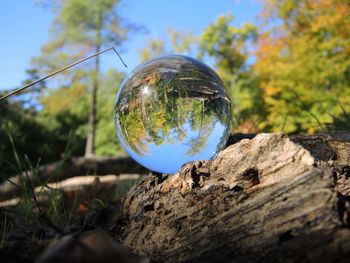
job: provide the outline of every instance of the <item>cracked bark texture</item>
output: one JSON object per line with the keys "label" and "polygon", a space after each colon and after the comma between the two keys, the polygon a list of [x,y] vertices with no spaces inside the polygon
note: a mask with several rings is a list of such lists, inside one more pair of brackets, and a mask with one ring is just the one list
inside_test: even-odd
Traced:
{"label": "cracked bark texture", "polygon": [[121,213],[117,219],[117,229],[112,230],[116,239],[137,252],[145,253],[154,262],[309,262],[347,262],[350,257],[349,201],[350,189],[349,179],[350,141],[350,133],[338,133],[311,136],[274,134],[245,135],[239,134],[231,136],[226,148],[213,161],[198,161],[186,164],[174,175],[151,174],[129,191],[122,204]]}

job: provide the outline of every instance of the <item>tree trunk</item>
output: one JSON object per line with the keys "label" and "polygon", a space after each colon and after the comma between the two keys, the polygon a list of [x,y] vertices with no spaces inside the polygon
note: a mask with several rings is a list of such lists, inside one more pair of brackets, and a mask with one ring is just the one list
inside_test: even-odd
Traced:
{"label": "tree trunk", "polygon": [[174,175],[150,175],[131,190],[123,201],[120,215],[115,219],[117,223],[113,233],[118,240],[135,251],[145,253],[155,262],[348,262],[350,258],[350,133],[307,136],[287,136],[280,134],[236,135],[230,138],[230,145],[211,161],[198,161],[186,164]]}
{"label": "tree trunk", "polygon": [[[95,137],[96,133],[97,115],[97,97],[99,85],[99,75],[100,71],[99,64],[99,56],[96,56],[95,60],[94,81],[93,79],[92,90],[92,98],[91,107],[89,115],[88,126],[88,131],[85,152],[85,157],[93,157],[95,152]],[[99,27],[96,34],[96,48],[95,53],[99,53],[101,48],[101,39],[102,17],[102,10],[101,10],[98,15],[99,15]]]}
{"label": "tree trunk", "polygon": [[[86,144],[85,153],[85,157],[92,157],[94,156],[95,144],[96,122],[97,112],[97,93],[98,89],[99,63],[99,56],[97,56],[95,62],[95,74],[93,84],[91,108],[90,110],[88,122],[88,131]],[[96,53],[100,51],[99,45],[96,49]]]}

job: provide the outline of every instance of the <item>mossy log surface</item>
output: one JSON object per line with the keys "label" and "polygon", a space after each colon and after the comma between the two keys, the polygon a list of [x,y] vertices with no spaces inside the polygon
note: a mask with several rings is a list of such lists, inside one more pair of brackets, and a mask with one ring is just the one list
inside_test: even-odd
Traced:
{"label": "mossy log surface", "polygon": [[116,228],[111,231],[116,239],[136,252],[144,253],[154,262],[348,262],[350,258],[350,133],[287,136],[282,134],[232,135],[226,148],[212,161],[198,161],[186,164],[174,175],[151,174],[129,191],[122,203],[120,213],[116,219]]}

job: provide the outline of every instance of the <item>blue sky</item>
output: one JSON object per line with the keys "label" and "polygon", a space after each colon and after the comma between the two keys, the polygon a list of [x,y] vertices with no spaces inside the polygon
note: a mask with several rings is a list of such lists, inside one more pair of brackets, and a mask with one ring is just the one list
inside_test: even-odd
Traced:
{"label": "blue sky", "polygon": [[[232,13],[235,17],[235,24],[240,25],[245,22],[254,22],[261,9],[261,4],[256,0],[175,0],[122,0],[119,11],[122,17],[126,18],[130,22],[137,24],[144,25],[149,34],[138,34],[132,36],[129,41],[125,42],[123,48],[125,51],[122,55],[129,67],[128,72],[139,64],[138,54],[140,49],[146,45],[148,39],[154,37],[165,39],[167,27],[183,31],[188,31],[198,34],[209,24],[215,21],[220,14]],[[12,88],[20,86],[21,82],[26,78],[25,71],[29,66],[31,57],[40,54],[40,48],[48,39],[50,26],[53,16],[50,10],[36,5],[34,0],[19,0],[15,1],[5,1],[1,4],[0,29],[2,40],[0,43],[0,89]],[[112,65],[113,53],[109,53],[101,56],[101,63],[104,68]],[[120,71],[124,69],[120,65]]]}

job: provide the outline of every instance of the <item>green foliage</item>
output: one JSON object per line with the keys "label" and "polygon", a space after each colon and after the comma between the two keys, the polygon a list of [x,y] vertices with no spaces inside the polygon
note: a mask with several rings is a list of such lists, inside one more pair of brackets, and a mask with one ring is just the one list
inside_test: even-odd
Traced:
{"label": "green foliage", "polygon": [[[253,24],[234,25],[233,15],[221,15],[198,35],[184,31],[168,30],[168,39],[150,39],[145,48],[141,50],[140,56],[143,61],[158,55],[169,53],[196,54],[201,60],[213,62],[215,68],[227,87],[233,104],[232,108],[236,131],[244,132],[273,131],[298,132],[311,132],[334,129],[349,129],[350,99],[350,21],[349,17],[350,7],[348,1],[342,0],[299,1],[287,0],[264,0],[263,22],[259,31]],[[91,107],[91,90],[96,79],[98,86],[96,141],[95,150],[98,155],[114,155],[122,151],[115,135],[113,121],[113,107],[116,92],[121,83],[123,75],[114,70],[102,74],[94,63],[86,63],[34,88],[34,95],[28,93],[16,100],[1,102],[0,137],[1,175],[19,172],[8,163],[15,163],[6,129],[12,136],[19,152],[28,154],[32,163],[43,163],[60,159],[67,144],[67,136],[71,132],[75,147],[70,150],[73,156],[83,154],[88,130],[87,120]],[[30,82],[51,71],[104,47],[119,46],[136,26],[124,24],[117,12],[119,0],[63,0],[49,1],[55,15],[49,41],[43,46],[41,55],[33,59],[33,67],[28,71],[29,79],[24,82]],[[159,110],[148,116],[154,124],[154,135],[161,127],[165,132],[171,128],[162,126],[171,118],[162,114],[167,106],[158,104]],[[137,112],[136,116],[129,116],[129,120],[134,125],[130,132],[132,138],[139,139],[143,136],[142,126],[138,126],[141,112]],[[184,112],[190,109],[178,109]]]}
{"label": "green foliage", "polygon": [[239,73],[245,69],[248,56],[247,47],[247,41],[254,41],[257,36],[257,31],[256,27],[250,24],[245,24],[241,27],[236,27],[231,24],[234,18],[232,15],[221,15],[215,22],[206,28],[200,37],[200,52],[199,57],[203,58],[204,55],[208,55],[214,57],[219,74],[223,77],[225,81],[229,81],[232,76]]}
{"label": "green foliage", "polygon": [[114,124],[113,120],[114,116],[114,105],[117,92],[124,78],[124,75],[116,71],[111,69],[106,74],[102,76],[101,84],[101,88],[98,95],[99,97],[98,106],[98,110],[96,135],[96,155],[105,155],[112,156],[117,154],[121,155],[125,154],[123,149],[119,143],[117,136],[115,132]]}
{"label": "green foliage", "polygon": [[193,51],[194,47],[197,42],[197,37],[190,32],[183,32],[177,31],[173,29],[168,29],[167,32],[168,37],[167,41],[161,40],[163,39],[153,38],[149,39],[145,47],[139,51],[139,56],[141,61],[143,62],[152,58],[162,55],[174,53],[177,54],[183,54],[190,55]]}
{"label": "green foliage", "polygon": [[55,158],[54,154],[49,150],[48,145],[44,143],[45,141],[49,142],[51,140],[46,127],[39,124],[33,118],[34,111],[31,109],[24,110],[20,102],[9,102],[7,101],[0,104],[1,119],[0,120],[0,157],[1,155],[0,164],[0,181],[9,175],[19,172],[16,166],[16,161],[15,157],[12,153],[12,145],[9,136],[12,136],[15,140],[18,151],[28,154],[35,163],[40,161],[43,155],[47,161],[52,160]]}
{"label": "green foliage", "polygon": [[[57,139],[65,141],[70,130],[75,138],[75,143],[76,147],[74,152],[74,156],[80,155],[84,155],[84,150],[87,131],[87,123],[90,99],[87,87],[84,83],[75,82],[70,86],[63,87],[48,91],[46,95],[41,99],[41,104],[43,108],[38,114],[37,119],[39,123],[46,126],[50,133]],[[116,94],[124,76],[120,73],[114,70],[110,70],[100,76],[101,89],[99,91],[99,95],[98,108],[96,136],[96,154],[101,155],[114,155],[117,153],[121,154],[122,150],[115,134],[113,120],[113,107]],[[60,153],[64,149],[55,149]]]}
{"label": "green foliage", "polygon": [[199,58],[203,59],[206,57],[214,58],[216,70],[226,84],[233,104],[232,108],[234,127],[242,132],[256,132],[259,128],[259,126],[265,117],[265,106],[262,99],[262,96],[255,73],[252,71],[247,62],[249,55],[249,46],[257,40],[257,28],[251,24],[245,24],[241,27],[237,27],[232,24],[234,17],[231,15],[222,15],[212,24],[211,24],[204,30],[199,39]]}
{"label": "green foliage", "polygon": [[165,49],[165,44],[163,40],[154,38],[156,39],[149,39],[147,43],[146,47],[141,50],[139,55],[141,61],[146,61],[150,59],[167,53]]}
{"label": "green foliage", "polygon": [[[50,39],[42,48],[42,52],[41,56],[34,58],[33,63],[41,69],[51,70],[69,63],[75,59],[80,58],[99,48],[107,48],[113,46],[119,46],[127,37],[128,32],[136,27],[122,22],[116,10],[119,0],[74,0],[62,1],[56,0],[51,2],[55,16],[55,19],[52,24]],[[71,71],[74,75],[79,74],[78,70]],[[64,75],[69,75],[66,71]]]}
{"label": "green foliage", "polygon": [[44,112],[37,112],[36,109],[30,108],[24,109],[21,101],[15,102],[5,102],[0,105],[1,114],[0,125],[0,182],[9,175],[18,174],[22,172],[16,165],[17,162],[16,157],[13,153],[13,147],[10,139],[11,137],[18,153],[27,155],[31,163],[36,165],[56,161],[64,157],[68,141],[67,138],[70,138],[71,144],[69,151],[71,156],[77,156],[82,154],[85,140],[85,135],[83,136],[76,132],[80,125],[85,124],[85,120],[81,120],[68,111],[63,111],[56,114],[45,117]]}
{"label": "green foliage", "polygon": [[[48,92],[40,102],[44,107],[40,114],[41,123],[46,122],[52,132],[66,130],[69,125],[79,139],[80,148],[78,153],[83,154],[84,140],[93,141],[92,145],[87,143],[85,154],[114,154],[117,147],[113,130],[112,113],[113,106],[111,99],[115,97],[116,88],[120,83],[120,76],[117,80],[112,76],[105,76],[112,79],[115,83],[110,82],[109,86],[105,84],[103,73],[100,70],[99,58],[97,57],[94,63],[88,63],[73,70],[63,72],[59,81],[55,83],[56,88]],[[41,56],[33,59],[33,64],[43,71],[56,69],[77,59],[89,55],[92,51],[98,52],[105,48],[119,46],[126,38],[129,31],[135,29],[134,25],[123,24],[116,9],[120,0],[70,0],[62,2],[58,0],[53,2],[53,10],[56,16],[53,22],[50,40],[43,46]],[[108,147],[109,141],[113,141],[113,147]],[[109,116],[108,122],[104,116]],[[97,122],[89,121],[95,119]],[[111,108],[106,109],[107,105]]]}
{"label": "green foliage", "polygon": [[215,22],[207,26],[199,36],[174,30],[168,30],[168,41],[164,41],[160,39],[151,39],[145,48],[140,51],[140,57],[143,61],[159,55],[170,53],[178,53],[188,55],[193,55],[196,51],[198,58],[204,60],[209,59],[214,59],[216,70],[227,86],[231,99],[233,103],[232,110],[236,129],[246,129],[241,132],[256,132],[259,128],[266,117],[266,113],[265,106],[257,77],[251,69],[247,62],[249,55],[249,46],[256,41],[258,35],[257,28],[251,24],[245,24],[241,27],[237,27],[232,24],[234,17],[231,15],[221,15]]}
{"label": "green foliage", "polygon": [[[338,122],[344,118],[344,112],[349,112],[350,106],[350,63],[349,59],[350,53],[350,21],[349,17],[350,5],[348,1],[338,0],[302,1],[282,0],[284,1],[265,0],[265,20],[270,21],[272,17],[278,18],[281,23],[277,26],[267,28],[261,35],[257,53],[257,60],[254,66],[255,72],[259,75],[261,88],[264,94],[264,100],[268,108],[268,117],[265,124],[271,126],[273,131],[299,132],[303,131],[312,132],[326,130],[331,127],[344,128]],[[332,125],[333,121],[337,125]]]}

